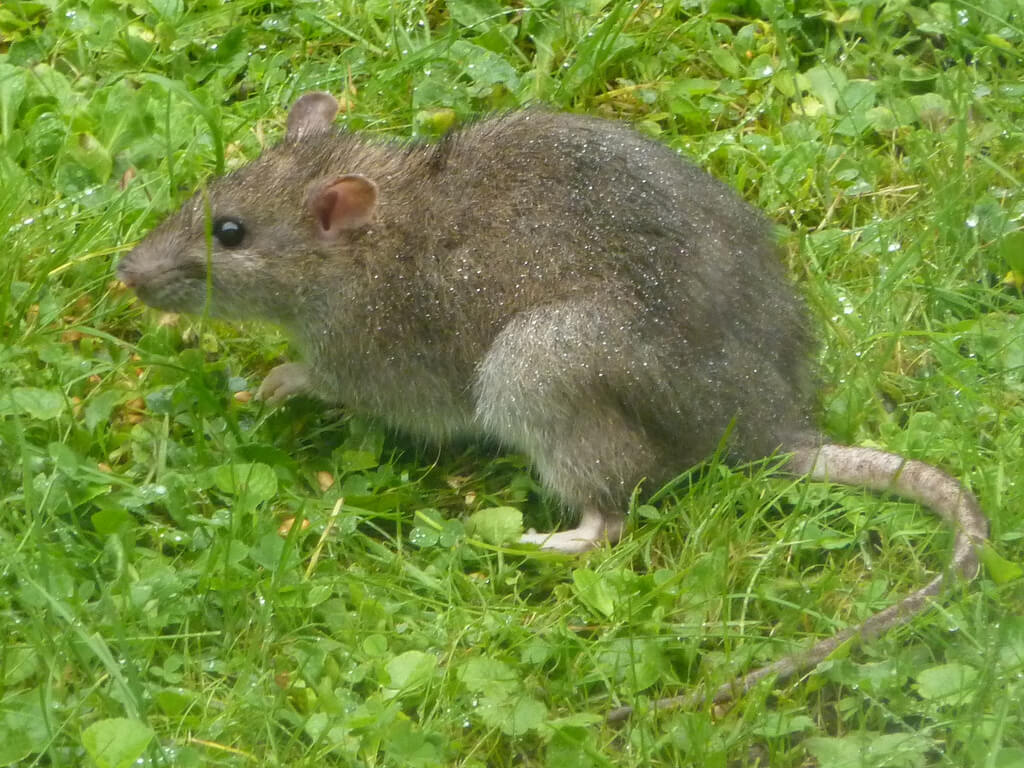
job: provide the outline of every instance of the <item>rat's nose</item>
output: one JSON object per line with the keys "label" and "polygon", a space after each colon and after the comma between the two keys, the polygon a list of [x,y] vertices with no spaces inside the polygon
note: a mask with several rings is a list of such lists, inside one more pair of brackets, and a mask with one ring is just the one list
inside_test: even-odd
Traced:
{"label": "rat's nose", "polygon": [[128,256],[121,260],[116,269],[116,277],[128,287],[133,289],[137,287],[138,276],[137,272],[133,270],[128,262]]}

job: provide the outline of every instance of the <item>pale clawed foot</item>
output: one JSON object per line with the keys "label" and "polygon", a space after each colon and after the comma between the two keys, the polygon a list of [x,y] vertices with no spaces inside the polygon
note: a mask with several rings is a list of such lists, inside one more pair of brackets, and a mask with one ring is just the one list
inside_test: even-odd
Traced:
{"label": "pale clawed foot", "polygon": [[568,554],[577,554],[592,550],[606,543],[614,546],[621,538],[625,523],[624,515],[619,514],[604,514],[596,510],[590,509],[584,512],[577,527],[563,531],[546,533],[539,533],[531,529],[521,537],[520,541],[524,543],[535,544],[546,550],[556,551]]}
{"label": "pale clawed foot", "polygon": [[295,395],[307,393],[311,390],[310,372],[307,365],[300,363],[287,363],[274,367],[265,378],[256,393],[256,398],[264,401],[271,405],[276,405]]}

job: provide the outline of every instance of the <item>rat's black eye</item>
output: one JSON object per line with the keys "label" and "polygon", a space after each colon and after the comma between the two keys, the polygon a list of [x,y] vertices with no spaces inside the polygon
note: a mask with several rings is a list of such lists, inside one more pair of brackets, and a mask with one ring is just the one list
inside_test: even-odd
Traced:
{"label": "rat's black eye", "polygon": [[245,228],[241,221],[235,218],[229,217],[219,217],[213,223],[212,234],[222,246],[229,248],[237,246],[241,243],[245,235]]}

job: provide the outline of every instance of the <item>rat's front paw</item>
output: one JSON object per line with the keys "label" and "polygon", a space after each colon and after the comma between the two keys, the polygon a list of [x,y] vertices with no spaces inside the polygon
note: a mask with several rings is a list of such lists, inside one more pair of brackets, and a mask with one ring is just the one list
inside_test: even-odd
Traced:
{"label": "rat's front paw", "polygon": [[300,363],[287,363],[274,367],[262,382],[256,394],[256,399],[265,401],[270,405],[276,405],[295,395],[309,392],[311,388],[310,370],[307,365]]}

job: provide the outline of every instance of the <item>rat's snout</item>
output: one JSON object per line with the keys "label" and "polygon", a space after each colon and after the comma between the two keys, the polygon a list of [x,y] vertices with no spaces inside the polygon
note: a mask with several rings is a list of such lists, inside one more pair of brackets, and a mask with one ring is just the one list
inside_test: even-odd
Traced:
{"label": "rat's snout", "polygon": [[165,282],[170,273],[158,263],[153,260],[147,252],[137,247],[121,258],[116,267],[116,277],[146,303],[152,303],[152,294],[159,291],[161,284]]}
{"label": "rat's snout", "polygon": [[132,267],[130,262],[131,254],[129,254],[120,260],[116,268],[116,274],[118,279],[131,289],[135,289],[138,284],[139,275]]}
{"label": "rat's snout", "polygon": [[151,263],[150,259],[146,258],[146,254],[135,249],[121,258],[116,268],[116,276],[122,282],[137,293],[158,278],[160,272],[159,265]]}
{"label": "rat's snout", "polygon": [[138,246],[122,258],[115,268],[116,276],[145,304],[162,311],[175,312],[203,311],[206,301],[206,265],[188,261],[185,255],[166,252],[165,241],[151,238]]}

